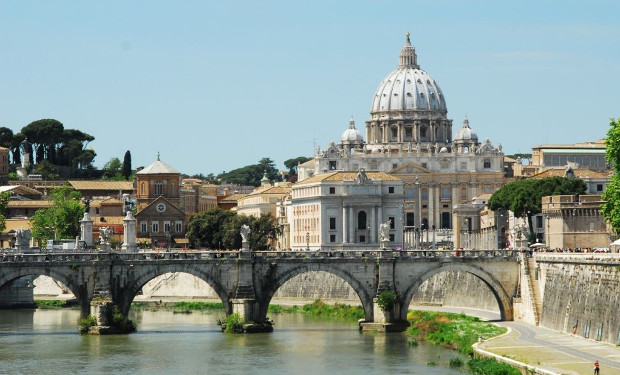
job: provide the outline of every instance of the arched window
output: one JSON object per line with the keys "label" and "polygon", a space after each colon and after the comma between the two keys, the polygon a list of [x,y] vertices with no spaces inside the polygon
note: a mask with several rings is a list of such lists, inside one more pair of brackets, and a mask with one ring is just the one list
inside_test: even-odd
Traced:
{"label": "arched window", "polygon": [[141,182],[141,194],[144,194],[142,195],[146,194],[146,184],[145,182]]}
{"label": "arched window", "polygon": [[159,181],[158,181],[154,183],[154,195],[157,196],[163,195],[163,182]]}
{"label": "arched window", "polygon": [[358,213],[358,218],[357,228],[363,230],[367,228],[367,224],[366,219],[367,221],[367,215],[365,211],[361,211],[359,212]]}

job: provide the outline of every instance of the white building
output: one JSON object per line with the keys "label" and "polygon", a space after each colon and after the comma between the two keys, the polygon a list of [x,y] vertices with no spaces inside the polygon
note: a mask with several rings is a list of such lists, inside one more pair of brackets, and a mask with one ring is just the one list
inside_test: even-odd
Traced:
{"label": "white building", "polygon": [[[395,216],[403,218],[405,231],[428,231],[436,229],[460,231],[463,215],[454,215],[459,205],[469,203],[475,197],[485,194],[491,194],[505,184],[503,152],[500,145],[496,147],[487,139],[480,143],[477,133],[470,127],[467,117],[453,140],[452,129],[452,120],[448,119],[446,100],[436,81],[418,65],[416,52],[408,36],[400,55],[399,65],[381,82],[371,101],[370,119],[366,123],[366,142],[352,119],[342,136],[339,144],[331,143],[324,151],[317,149],[314,159],[298,167],[299,182],[333,171],[356,171],[362,169],[388,173],[403,181],[402,213]],[[453,236],[455,242],[459,240],[459,236]]]}
{"label": "white building", "polygon": [[389,240],[390,247],[402,247],[403,226],[402,217],[403,193],[403,183],[398,178],[382,172],[367,172],[361,170],[357,172],[346,172],[342,171],[320,174],[293,185],[290,209],[292,213],[290,225],[290,241],[292,250],[317,250],[378,249],[380,245],[378,228],[381,223],[390,223]]}

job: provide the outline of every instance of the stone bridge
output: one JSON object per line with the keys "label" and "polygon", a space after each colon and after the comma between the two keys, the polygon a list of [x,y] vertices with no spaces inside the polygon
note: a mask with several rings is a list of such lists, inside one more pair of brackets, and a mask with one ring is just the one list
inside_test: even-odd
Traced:
{"label": "stone bridge", "polygon": [[[0,258],[0,292],[14,281],[25,276],[45,275],[63,283],[77,297],[83,318],[92,315],[98,318],[98,324],[106,325],[97,307],[102,300],[120,311],[126,321],[133,299],[148,281],[169,272],[184,272],[200,278],[213,288],[222,301],[227,314],[238,313],[248,322],[263,322],[267,320],[267,311],[270,301],[278,289],[294,276],[313,271],[328,272],[345,280],[357,292],[366,316],[361,325],[364,329],[393,330],[404,330],[407,325],[406,316],[411,299],[422,283],[436,274],[449,271],[462,271],[474,275],[487,285],[495,297],[503,320],[513,320],[512,298],[516,296],[519,286],[519,252],[503,250],[467,250],[456,253],[449,251],[395,251],[389,250],[359,251],[313,252],[242,251],[215,251],[156,253],[93,252],[75,253],[6,254]],[[377,296],[384,290],[396,292],[394,307],[385,312],[377,305]]]}

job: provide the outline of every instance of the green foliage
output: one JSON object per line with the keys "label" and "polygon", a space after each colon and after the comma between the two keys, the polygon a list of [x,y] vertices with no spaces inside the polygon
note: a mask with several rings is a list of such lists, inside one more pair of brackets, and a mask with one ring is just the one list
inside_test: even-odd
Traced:
{"label": "green foliage", "polygon": [[273,314],[288,313],[299,313],[310,316],[318,317],[335,318],[345,320],[357,321],[365,316],[363,308],[360,306],[353,306],[337,303],[333,305],[327,304],[319,299],[317,299],[312,304],[308,304],[301,306],[291,306],[269,305],[268,312]]}
{"label": "green foliage", "polygon": [[65,185],[51,190],[51,195],[54,202],[50,208],[37,210],[30,220],[32,232],[32,237],[40,244],[52,238],[74,238],[79,234],[80,228],[80,221],[84,212],[84,208],[80,202],[81,194],[69,186]]}
{"label": "green foliage", "polygon": [[7,208],[10,198],[10,192],[6,192],[0,193],[0,232],[4,232],[6,228],[6,212]]}
{"label": "green foliage", "polygon": [[174,310],[184,311],[207,310],[219,310],[224,308],[222,303],[210,302],[175,302],[173,306]]}
{"label": "green foliage", "polygon": [[50,180],[59,179],[58,170],[57,166],[46,160],[40,160],[34,169],[34,173],[41,175],[43,179]]}
{"label": "green foliage", "polygon": [[496,336],[505,332],[506,328],[497,326],[490,323],[480,321],[480,318],[467,316],[463,314],[455,314],[439,312],[423,311],[414,310],[407,315],[411,325],[407,332],[411,336],[419,340],[423,340],[435,344],[455,349],[465,354],[473,354],[472,345],[477,342],[480,335],[486,338]]}
{"label": "green foliage", "polygon": [[121,312],[118,306],[114,306],[112,313],[112,318],[111,320],[114,326],[120,326],[122,325],[124,320],[124,316]]}
{"label": "green foliage", "polygon": [[104,165],[102,179],[121,180],[125,180],[121,173],[122,169],[122,165],[120,159],[116,157],[113,157]]}
{"label": "green foliage", "polygon": [[450,359],[449,362],[450,367],[462,367],[464,364],[463,360],[461,358],[457,357],[454,357]]}
{"label": "green foliage", "polygon": [[131,154],[129,150],[127,150],[124,156],[123,163],[121,171],[121,173],[125,180],[129,180],[130,177],[132,173],[132,169]]}
{"label": "green foliage", "polygon": [[251,249],[256,250],[266,249],[271,241],[275,239],[279,231],[276,219],[270,215],[266,215],[259,218],[241,215],[237,215],[235,212],[223,210],[217,208],[199,213],[191,216],[188,226],[187,237],[192,247],[204,247],[214,249],[237,249],[241,248],[242,240],[240,233],[240,229],[243,224],[249,225],[250,229],[249,244]]}
{"label": "green foliage", "polygon": [[494,359],[490,358],[473,358],[467,361],[467,366],[470,372],[475,375],[520,375],[522,371],[505,363],[498,362]]}
{"label": "green foliage", "polygon": [[312,159],[311,158],[302,156],[300,156],[295,158],[286,160],[284,162],[285,167],[289,169],[287,176],[287,181],[291,182],[295,182],[297,181],[298,169],[298,165],[306,162]]}
{"label": "green foliage", "polygon": [[527,216],[529,225],[530,233],[534,233],[531,220],[531,216],[541,213],[541,198],[545,196],[560,195],[578,195],[585,194],[586,190],[586,186],[584,181],[576,178],[551,177],[542,179],[524,179],[514,181],[505,185],[494,193],[488,201],[489,208],[493,210],[509,210],[514,212],[515,216],[519,217],[523,217]]}
{"label": "green foliage", "polygon": [[59,309],[67,306],[66,301],[62,300],[39,300],[35,299],[34,302],[36,305],[38,309]]}
{"label": "green foliage", "polygon": [[85,333],[89,331],[90,327],[95,326],[97,325],[97,321],[95,317],[92,315],[88,315],[88,317],[83,319],[80,319],[80,325],[79,323],[81,333]]}
{"label": "green foliage", "polygon": [[225,324],[225,328],[224,332],[227,333],[242,333],[244,332],[243,325],[244,323],[242,319],[239,314],[235,313],[228,315],[225,319],[223,324]]}
{"label": "green foliage", "polygon": [[390,290],[384,290],[377,295],[377,303],[380,308],[384,311],[389,311],[393,309],[397,296],[395,292]]}
{"label": "green foliage", "polygon": [[608,164],[612,165],[615,173],[611,177],[611,179],[607,185],[602,197],[604,201],[601,211],[606,221],[610,223],[615,232],[620,232],[620,119],[614,119],[612,118],[609,123],[610,127],[605,140],[606,150],[606,159]]}
{"label": "green foliage", "polygon": [[243,185],[260,186],[264,174],[266,174],[270,181],[281,181],[281,177],[278,170],[275,166],[275,163],[269,158],[262,158],[258,164],[249,165],[218,175],[218,179],[229,183]]}

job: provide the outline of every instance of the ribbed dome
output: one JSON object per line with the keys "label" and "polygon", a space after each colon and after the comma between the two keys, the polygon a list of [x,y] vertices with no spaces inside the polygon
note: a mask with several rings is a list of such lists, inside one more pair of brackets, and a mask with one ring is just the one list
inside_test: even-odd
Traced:
{"label": "ribbed dome", "polygon": [[363,143],[363,136],[361,132],[355,128],[355,122],[352,117],[349,122],[349,128],[343,132],[341,138],[341,142],[345,144],[359,144]]}
{"label": "ribbed dome", "polygon": [[395,110],[430,110],[447,111],[447,107],[443,94],[441,90],[433,78],[424,71],[420,69],[417,63],[417,58],[414,47],[411,44],[408,32],[405,45],[401,51],[399,66],[386,77],[381,83],[375,93],[372,104],[371,112],[375,112]]}
{"label": "ribbed dome", "polygon": [[478,137],[475,131],[469,127],[469,122],[467,118],[468,117],[466,117],[463,122],[463,126],[457,133],[455,139],[455,141],[464,141],[468,140],[477,141]]}

